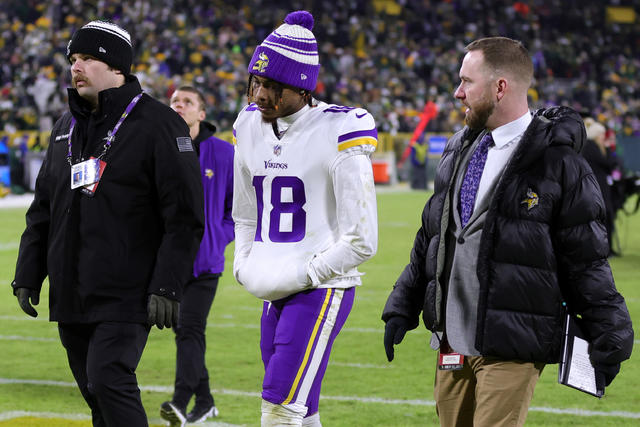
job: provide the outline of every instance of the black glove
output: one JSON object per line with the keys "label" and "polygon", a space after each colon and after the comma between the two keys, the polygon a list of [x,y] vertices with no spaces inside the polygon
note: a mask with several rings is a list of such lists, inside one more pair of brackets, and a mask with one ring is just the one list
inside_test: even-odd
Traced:
{"label": "black glove", "polygon": [[148,322],[150,326],[156,325],[159,329],[163,329],[163,327],[171,328],[173,326],[177,326],[179,311],[179,302],[159,295],[151,294],[149,298],[148,307]]}
{"label": "black glove", "polygon": [[[35,317],[39,316],[37,312],[32,305],[39,305],[39,291],[23,287],[18,287],[20,288],[15,288],[14,293],[18,300],[20,306],[23,311],[30,316]],[[32,301],[29,304],[29,298]]]}
{"label": "black glove", "polygon": [[384,338],[384,344],[387,358],[390,363],[394,358],[394,350],[393,345],[400,344],[410,326],[409,320],[401,316],[393,316],[386,322]]}
{"label": "black glove", "polygon": [[618,373],[620,369],[620,363],[616,364],[606,364],[596,363],[593,365],[595,370],[596,387],[599,391],[603,389],[610,384]]}

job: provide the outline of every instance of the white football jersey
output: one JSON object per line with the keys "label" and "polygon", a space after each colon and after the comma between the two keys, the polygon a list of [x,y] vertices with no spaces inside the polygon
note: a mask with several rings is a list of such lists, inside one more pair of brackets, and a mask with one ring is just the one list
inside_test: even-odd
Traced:
{"label": "white football jersey", "polygon": [[373,176],[369,156],[377,146],[377,131],[373,117],[364,109],[331,105],[321,102],[303,112],[278,140],[270,123],[263,122],[261,113],[254,104],[247,105],[239,114],[234,125],[235,158],[233,215],[236,226],[236,245],[234,268],[235,278],[253,294],[263,299],[274,300],[310,287],[350,287],[360,284],[360,275],[356,267],[375,253],[377,246],[377,217]]}

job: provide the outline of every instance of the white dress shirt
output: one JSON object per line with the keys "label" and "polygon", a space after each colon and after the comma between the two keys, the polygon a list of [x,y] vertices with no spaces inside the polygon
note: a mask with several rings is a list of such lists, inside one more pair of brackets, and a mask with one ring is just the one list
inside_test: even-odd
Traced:
{"label": "white dress shirt", "polygon": [[517,147],[526,129],[532,121],[531,113],[528,111],[519,118],[495,129],[491,133],[494,143],[488,150],[487,158],[476,196],[474,210],[486,195],[488,190],[492,187],[493,182],[501,175],[511,156]]}

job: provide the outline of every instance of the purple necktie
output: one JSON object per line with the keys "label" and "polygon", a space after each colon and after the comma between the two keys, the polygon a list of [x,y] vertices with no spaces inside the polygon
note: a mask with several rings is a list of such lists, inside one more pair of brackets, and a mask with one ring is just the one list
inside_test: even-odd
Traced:
{"label": "purple necktie", "polygon": [[489,146],[493,143],[493,139],[490,133],[486,133],[474,151],[467,167],[460,191],[460,214],[462,226],[465,227],[469,220],[473,212],[477,192],[487,157]]}

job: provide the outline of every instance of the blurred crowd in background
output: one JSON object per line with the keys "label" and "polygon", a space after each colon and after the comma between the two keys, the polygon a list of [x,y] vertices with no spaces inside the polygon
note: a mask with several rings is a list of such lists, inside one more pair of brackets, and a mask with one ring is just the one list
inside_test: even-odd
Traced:
{"label": "blurred crowd in background", "polygon": [[502,35],[522,40],[534,59],[536,81],[530,91],[531,108],[553,105],[568,105],[588,113],[620,135],[640,136],[640,46],[640,0],[333,0],[329,1],[193,0],[2,0],[0,10],[0,130],[48,130],[66,108],[66,89],[70,84],[66,45],[74,31],[92,19],[109,19],[131,32],[135,56],[133,70],[148,93],[165,101],[180,84],[193,84],[207,93],[208,117],[221,130],[229,130],[237,113],[246,102],[247,65],[254,49],[293,9],[306,9],[313,12],[322,68],[315,97],[331,103],[365,106],[374,116],[382,133],[412,132],[427,101],[436,102],[440,114],[428,124],[427,131],[450,132],[462,128],[464,111],[453,99],[464,45],[476,38],[491,35]]}

